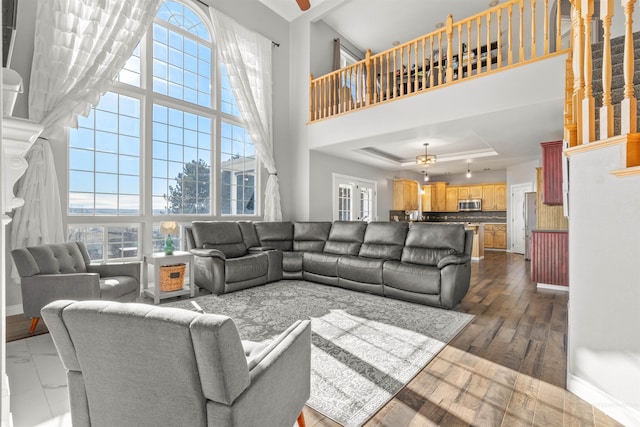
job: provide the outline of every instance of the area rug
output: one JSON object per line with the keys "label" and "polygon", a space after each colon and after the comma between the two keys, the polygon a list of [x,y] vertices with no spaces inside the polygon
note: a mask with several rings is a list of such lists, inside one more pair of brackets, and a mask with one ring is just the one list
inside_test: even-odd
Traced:
{"label": "area rug", "polygon": [[[208,295],[196,298],[197,303],[208,313],[224,314],[233,318],[242,339],[263,340],[276,336],[298,319],[311,319],[312,330],[311,395],[307,405],[344,426],[360,426],[368,420],[420,371],[435,355],[473,319],[472,315],[430,307],[303,281],[283,281],[219,296]],[[193,309],[189,300],[166,304],[170,306]]]}

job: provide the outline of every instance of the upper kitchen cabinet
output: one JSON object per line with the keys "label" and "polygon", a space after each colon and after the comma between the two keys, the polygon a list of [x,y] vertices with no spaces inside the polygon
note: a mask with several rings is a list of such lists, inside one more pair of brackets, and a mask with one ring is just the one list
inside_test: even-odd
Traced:
{"label": "upper kitchen cabinet", "polygon": [[395,179],[394,183],[393,210],[409,210],[411,211],[418,210],[418,183],[417,181],[402,179]]}
{"label": "upper kitchen cabinet", "polygon": [[501,183],[499,184],[494,184],[486,185],[482,186],[482,211],[506,211],[506,184]]}
{"label": "upper kitchen cabinet", "polygon": [[456,212],[458,209],[458,200],[464,198],[459,196],[459,187],[447,187],[445,191],[445,212]]}
{"label": "upper kitchen cabinet", "polygon": [[548,205],[563,205],[562,180],[562,165],[563,145],[563,141],[541,142],[542,152],[543,179],[542,202]]}

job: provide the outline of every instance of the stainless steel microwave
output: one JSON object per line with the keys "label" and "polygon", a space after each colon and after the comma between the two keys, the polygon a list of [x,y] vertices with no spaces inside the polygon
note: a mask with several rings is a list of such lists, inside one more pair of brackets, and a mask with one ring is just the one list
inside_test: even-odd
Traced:
{"label": "stainless steel microwave", "polygon": [[482,203],[481,199],[467,199],[465,200],[459,200],[458,203],[458,212],[481,211],[482,209]]}

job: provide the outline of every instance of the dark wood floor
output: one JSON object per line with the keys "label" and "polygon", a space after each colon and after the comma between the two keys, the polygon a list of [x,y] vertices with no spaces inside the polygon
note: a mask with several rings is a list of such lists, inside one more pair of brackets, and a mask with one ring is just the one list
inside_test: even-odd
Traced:
{"label": "dark wood floor", "polygon": [[[539,290],[530,282],[529,265],[521,255],[491,251],[486,253],[483,261],[473,263],[471,285],[467,295],[455,310],[475,314],[475,319],[404,388],[365,425],[392,427],[441,425],[446,426],[616,426],[620,425],[565,389],[566,375],[567,293],[563,292]],[[9,316],[7,320],[7,341],[28,334],[29,322],[22,316]],[[304,411],[307,426],[338,426],[335,422],[307,407]],[[36,332],[47,332],[40,324]]]}
{"label": "dark wood floor", "polygon": [[[619,426],[616,422],[565,389],[566,379],[567,292],[537,290],[530,280],[529,265],[521,255],[492,251],[488,251],[483,261],[473,263],[471,286],[467,295],[454,310],[475,314],[475,319],[404,388],[364,426],[394,427],[417,426],[590,426]],[[339,425],[306,406],[304,413],[307,427]]]}

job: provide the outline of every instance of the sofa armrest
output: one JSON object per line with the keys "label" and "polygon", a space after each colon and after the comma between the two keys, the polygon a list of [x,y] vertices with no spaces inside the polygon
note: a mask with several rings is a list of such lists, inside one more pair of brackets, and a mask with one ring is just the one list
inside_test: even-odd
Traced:
{"label": "sofa armrest", "polygon": [[47,274],[21,278],[21,286],[23,305],[23,310],[25,317],[41,317],[40,310],[47,304],[53,301],[63,299],[83,300],[100,299],[99,277],[98,273],[71,273],[67,274]]}
{"label": "sofa armrest", "polygon": [[87,271],[93,273],[98,273],[102,278],[106,277],[121,276],[128,276],[133,277],[140,283],[141,262],[131,262],[129,263],[107,264],[91,265],[87,266]]}
{"label": "sofa armrest", "polygon": [[259,246],[257,247],[249,247],[248,250],[249,253],[257,253],[274,250],[277,250],[277,248],[269,246]]}
{"label": "sofa armrest", "polygon": [[205,249],[199,248],[197,249],[191,249],[190,251],[193,255],[201,257],[215,257],[225,261],[226,257],[222,251],[215,249]]}
{"label": "sofa armrest", "polygon": [[441,269],[448,265],[453,264],[458,264],[456,265],[464,264],[470,262],[471,258],[470,256],[465,254],[466,255],[450,255],[445,257],[438,262],[437,267]]}

